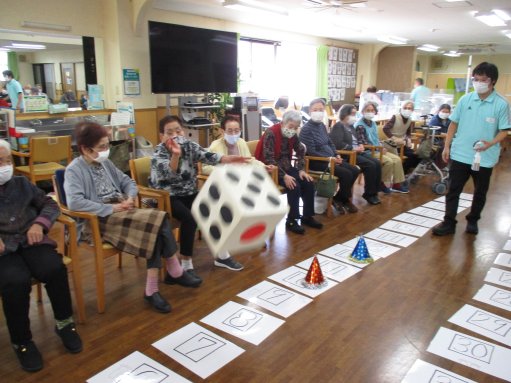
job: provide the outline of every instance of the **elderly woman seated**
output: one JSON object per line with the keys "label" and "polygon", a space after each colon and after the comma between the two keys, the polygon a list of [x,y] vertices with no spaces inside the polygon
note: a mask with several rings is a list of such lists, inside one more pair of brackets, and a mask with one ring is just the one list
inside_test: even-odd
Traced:
{"label": "elderly woman seated", "polygon": [[356,153],[356,165],[359,166],[365,178],[363,198],[371,205],[375,205],[381,203],[378,197],[378,192],[380,188],[381,178],[381,166],[379,160],[372,157],[370,150],[366,150],[362,142],[358,142],[356,131],[354,127],[356,120],[356,108],[350,104],[344,104],[339,111],[339,122],[335,124],[330,133],[330,137],[337,150],[354,150]]}
{"label": "elderly woman seated", "polygon": [[5,318],[13,347],[23,369],[32,372],[43,369],[42,357],[32,339],[29,316],[30,295],[33,277],[44,284],[53,309],[56,322],[55,332],[60,336],[66,349],[73,354],[82,351],[82,342],[76,330],[72,315],[72,309],[67,270],[60,255],[56,251],[56,244],[46,236],[50,228],[60,213],[58,205],[24,177],[13,177],[13,168],[10,145],[5,141],[0,139],[0,290]]}
{"label": "elderly woman seated", "polygon": [[158,283],[158,271],[161,266],[161,258],[163,258],[172,283],[176,283],[186,287],[197,287],[202,281],[183,270],[176,256],[177,244],[171,232],[171,227],[167,213],[153,209],[138,209],[133,205],[138,192],[134,181],[122,172],[108,159],[110,146],[107,131],[103,126],[90,122],[78,123],[75,129],[76,144],[81,155],[72,161],[66,169],[64,187],[69,209],[77,211],[91,212],[98,215],[102,238],[121,251],[147,258],[147,274],[144,298],[157,312],[169,313],[172,306],[159,294]]}

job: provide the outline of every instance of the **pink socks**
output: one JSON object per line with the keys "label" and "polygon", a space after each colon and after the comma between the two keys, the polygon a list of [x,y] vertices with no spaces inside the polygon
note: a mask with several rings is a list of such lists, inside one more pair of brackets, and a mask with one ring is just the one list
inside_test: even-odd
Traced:
{"label": "pink socks", "polygon": [[178,256],[173,256],[169,258],[165,258],[166,268],[171,277],[176,278],[182,276],[183,272],[183,268],[180,263],[177,257]]}

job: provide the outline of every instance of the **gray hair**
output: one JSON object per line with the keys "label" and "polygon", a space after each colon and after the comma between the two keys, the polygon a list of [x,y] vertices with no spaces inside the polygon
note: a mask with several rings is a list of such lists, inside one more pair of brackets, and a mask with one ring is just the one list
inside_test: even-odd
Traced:
{"label": "gray hair", "polygon": [[6,149],[9,154],[11,153],[11,148],[10,144],[6,140],[0,139],[0,148],[2,148]]}
{"label": "gray hair", "polygon": [[402,109],[408,104],[412,104],[412,108],[414,108],[415,107],[414,102],[414,101],[410,99],[411,100],[404,100],[401,104],[401,109]]}
{"label": "gray hair", "polygon": [[311,99],[309,106],[310,107],[315,104],[320,103],[324,106],[326,106],[326,101],[322,98],[316,98],[312,100]]}
{"label": "gray hair", "polygon": [[376,115],[378,112],[378,107],[377,103],[376,103],[372,101],[368,101],[363,105],[362,112],[365,111],[366,108],[370,106],[373,106],[373,109],[374,107]]}
{"label": "gray hair", "polygon": [[288,123],[289,122],[294,122],[300,124],[301,124],[302,120],[302,117],[300,112],[296,110],[288,110],[283,114],[282,119],[282,125],[284,125]]}
{"label": "gray hair", "polygon": [[346,117],[346,116],[351,115],[352,111],[355,109],[354,105],[350,104],[345,104],[340,108],[339,113],[339,119],[342,120]]}

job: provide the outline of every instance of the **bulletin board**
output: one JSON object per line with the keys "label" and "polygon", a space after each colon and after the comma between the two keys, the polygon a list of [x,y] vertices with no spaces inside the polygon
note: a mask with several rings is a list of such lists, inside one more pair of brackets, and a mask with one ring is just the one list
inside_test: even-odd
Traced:
{"label": "bulletin board", "polygon": [[333,103],[340,104],[353,103],[355,99],[355,93],[358,65],[358,50],[354,49],[330,46],[328,54],[328,92],[329,100]]}

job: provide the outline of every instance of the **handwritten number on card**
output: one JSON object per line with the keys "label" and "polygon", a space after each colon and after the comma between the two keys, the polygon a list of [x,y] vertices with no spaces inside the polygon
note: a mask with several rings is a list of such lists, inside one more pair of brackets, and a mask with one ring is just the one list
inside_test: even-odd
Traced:
{"label": "handwritten number on card", "polygon": [[511,306],[511,293],[508,292],[503,290],[497,290],[490,298],[490,300],[494,301],[501,304],[508,306]]}
{"label": "handwritten number on card", "polygon": [[448,374],[442,371],[435,370],[434,373],[429,381],[431,383],[467,383],[467,381],[463,380]]}
{"label": "handwritten number on card", "polygon": [[260,314],[246,309],[241,309],[226,319],[223,323],[238,330],[242,331],[246,331],[255,325],[259,321],[264,317]]}
{"label": "handwritten number on card", "polygon": [[511,322],[499,318],[488,314],[484,312],[478,310],[466,321],[469,323],[487,330],[504,337],[506,337],[511,329]]}
{"label": "handwritten number on card", "polygon": [[198,362],[226,344],[226,343],[209,335],[202,332],[199,332],[194,336],[175,348],[174,350],[179,353],[187,357],[195,362]]}
{"label": "handwritten number on card", "polygon": [[279,305],[294,296],[295,294],[292,293],[288,291],[280,289],[281,288],[270,288],[272,289],[266,291],[260,295],[259,294],[258,298],[276,306]]}
{"label": "handwritten number on card", "polygon": [[489,364],[491,361],[491,359],[494,348],[492,345],[481,342],[475,339],[456,334],[453,339],[448,349],[457,353],[462,354],[466,356]]}

